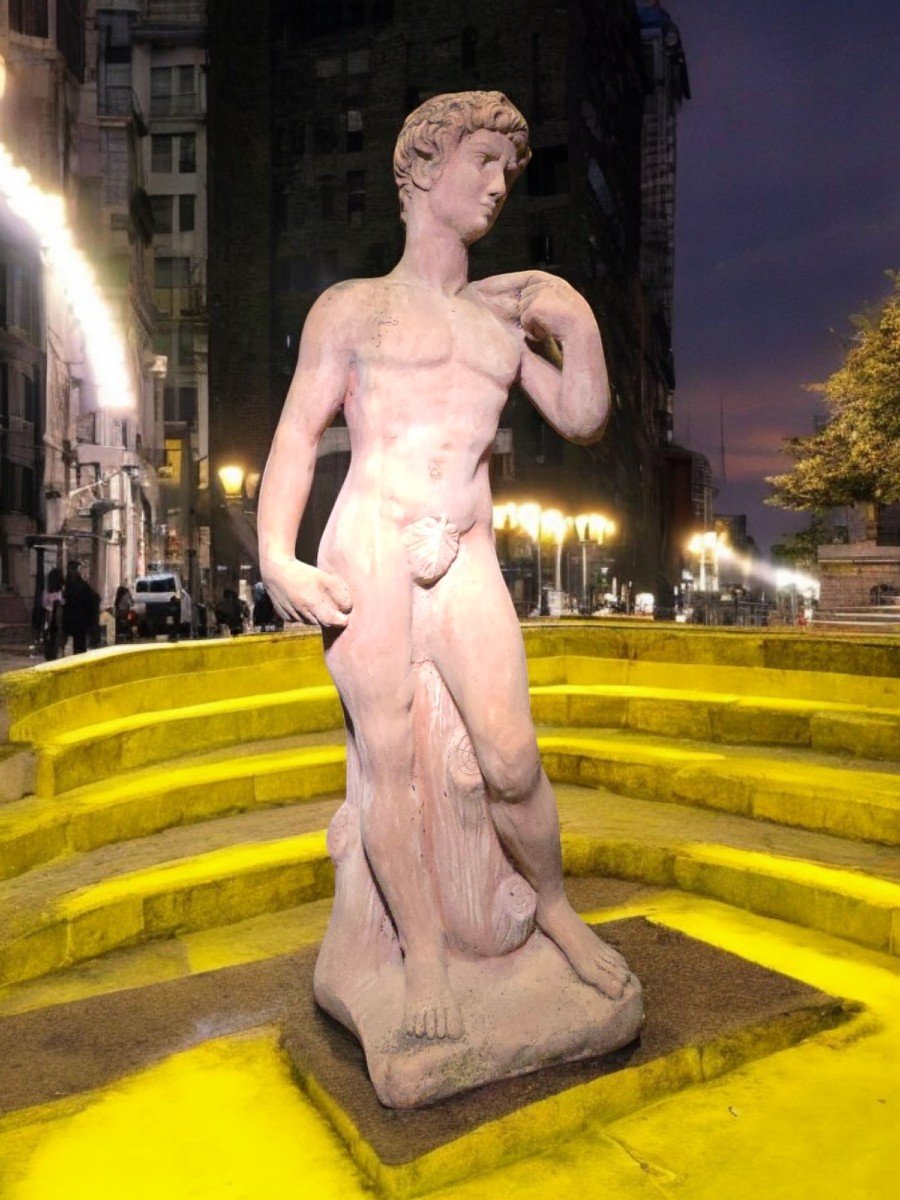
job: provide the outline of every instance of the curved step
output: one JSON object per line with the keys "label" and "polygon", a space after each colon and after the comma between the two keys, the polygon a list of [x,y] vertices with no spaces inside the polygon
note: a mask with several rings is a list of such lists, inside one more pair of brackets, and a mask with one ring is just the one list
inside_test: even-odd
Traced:
{"label": "curved step", "polygon": [[[240,817],[173,831],[134,843],[129,860],[118,846],[82,855],[0,886],[0,980],[5,984],[31,979],[120,947],[189,930],[211,928],[332,894],[333,870],[326,851],[324,828],[337,800],[302,809]],[[559,789],[565,871],[571,875],[603,874],[693,892],[851,940],[888,953],[900,953],[900,858],[889,850],[822,835],[759,825],[751,820],[631,799],[596,790],[567,786]],[[284,829],[301,814],[307,830],[284,836]],[[240,840],[252,829],[254,841]]]}
{"label": "curved step", "polygon": [[[900,759],[900,711],[821,701],[792,700],[696,692],[678,689],[567,683],[532,687],[532,714],[538,724],[629,729],[698,741],[764,745],[806,746],[821,752],[849,752],[861,758]],[[86,723],[63,734],[42,738],[38,748],[37,793],[47,797],[157,762],[227,746],[342,728],[342,711],[336,690],[329,684],[271,693],[243,695],[212,702],[125,716],[97,724]]]}
{"label": "curved step", "polygon": [[[823,699],[888,707],[900,707],[900,639],[825,637],[785,632],[686,629],[597,622],[562,621],[525,624],[523,632],[534,683],[601,683],[757,694],[797,699]],[[66,731],[79,725],[184,704],[193,705],[260,691],[268,693],[327,682],[318,630],[295,630],[285,633],[164,645],[116,647],[0,676],[0,733],[12,726],[19,740]]]}
{"label": "curved step", "polygon": [[[538,737],[545,768],[553,782],[601,786],[626,796],[734,813],[768,822],[896,846],[900,845],[900,776],[874,764],[848,763],[791,751],[766,753],[758,749],[676,741],[621,731],[544,730]],[[244,745],[238,753],[223,751],[181,759],[127,773],[53,797],[33,797],[0,808],[0,879],[13,877],[51,859],[155,834],[168,828],[200,822],[231,813],[250,812],[343,792],[345,784],[345,750],[331,733]]]}

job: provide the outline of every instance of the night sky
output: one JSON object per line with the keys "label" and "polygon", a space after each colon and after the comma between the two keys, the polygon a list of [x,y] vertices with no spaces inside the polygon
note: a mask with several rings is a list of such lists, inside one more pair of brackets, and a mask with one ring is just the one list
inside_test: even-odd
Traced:
{"label": "night sky", "polygon": [[[800,3],[777,0],[669,0],[665,6],[681,30],[693,95],[679,115],[675,335],[676,373],[676,438],[709,457],[719,492],[716,511],[748,514],[749,530],[763,547],[809,519],[761,504],[768,490],[762,478],[785,468],[787,461],[779,452],[781,437],[811,432],[820,403],[803,385],[825,379],[840,363],[842,346],[852,331],[848,316],[887,295],[886,269],[900,267],[900,38],[896,0],[823,0]],[[719,432],[719,399],[723,400],[726,450],[724,483]]]}

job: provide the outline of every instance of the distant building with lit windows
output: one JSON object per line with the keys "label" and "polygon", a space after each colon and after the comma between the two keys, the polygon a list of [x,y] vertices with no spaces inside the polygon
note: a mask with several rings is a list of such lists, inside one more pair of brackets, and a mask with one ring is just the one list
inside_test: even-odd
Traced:
{"label": "distant building with lit windows", "polygon": [[[362,0],[345,4],[313,0],[271,0],[254,6],[252,18],[239,0],[218,0],[210,30],[210,449],[213,471],[234,460],[253,472],[263,464],[296,359],[299,331],[315,297],[336,280],[386,273],[395,264],[403,246],[391,161],[394,142],[406,114],[434,93],[482,88],[501,89],[520,107],[530,124],[533,158],[491,235],[472,249],[473,278],[532,266],[562,275],[582,291],[598,315],[607,350],[614,397],[608,432],[596,447],[577,447],[557,436],[521,393],[514,392],[502,418],[492,466],[495,494],[578,510],[600,509],[618,518],[617,577],[639,589],[655,590],[663,565],[666,531],[663,462],[671,425],[671,183],[674,177],[674,117],[688,89],[676,28],[665,14],[649,25],[634,0],[478,0]],[[301,529],[300,554],[311,558],[346,470],[350,450],[339,418],[321,446],[314,488]],[[234,567],[226,529],[221,536],[223,574]]]}

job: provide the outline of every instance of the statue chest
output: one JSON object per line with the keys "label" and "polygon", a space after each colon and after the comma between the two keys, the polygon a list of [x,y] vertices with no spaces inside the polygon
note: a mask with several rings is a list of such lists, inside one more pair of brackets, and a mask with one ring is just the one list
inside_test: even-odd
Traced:
{"label": "statue chest", "polygon": [[411,292],[399,299],[392,297],[389,303],[375,304],[368,318],[357,360],[361,368],[420,373],[433,369],[462,384],[470,373],[483,376],[504,387],[511,385],[517,371],[520,351],[511,335],[488,310],[462,297],[437,300],[423,292]]}

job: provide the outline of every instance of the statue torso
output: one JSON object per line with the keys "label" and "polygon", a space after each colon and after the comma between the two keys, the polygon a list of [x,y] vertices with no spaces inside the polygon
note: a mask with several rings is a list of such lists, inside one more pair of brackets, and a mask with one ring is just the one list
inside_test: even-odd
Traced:
{"label": "statue torso", "polygon": [[422,517],[445,515],[463,532],[478,522],[490,528],[491,506],[487,467],[499,418],[519,365],[522,346],[514,331],[483,304],[473,284],[458,296],[447,297],[424,288],[373,279],[355,284],[359,302],[352,328],[350,381],[343,406],[353,448],[350,472],[334,515],[339,518],[341,509],[366,510],[369,519],[376,503],[380,522],[400,528]]}

